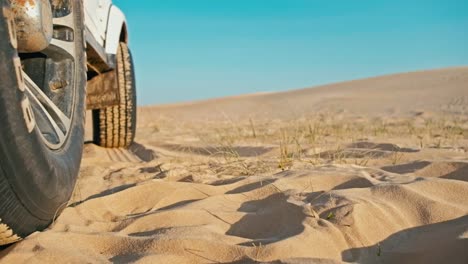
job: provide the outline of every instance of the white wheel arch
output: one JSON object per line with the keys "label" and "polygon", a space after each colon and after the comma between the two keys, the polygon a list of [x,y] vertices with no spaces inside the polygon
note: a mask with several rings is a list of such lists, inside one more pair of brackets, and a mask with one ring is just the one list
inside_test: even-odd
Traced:
{"label": "white wheel arch", "polygon": [[[117,54],[118,47],[121,40],[127,43],[128,41],[128,32],[126,26],[126,20],[125,16],[121,10],[115,6],[112,6],[109,12],[109,17],[108,24],[106,32],[105,46],[105,50],[107,54]],[[122,39],[122,33],[124,38]]]}

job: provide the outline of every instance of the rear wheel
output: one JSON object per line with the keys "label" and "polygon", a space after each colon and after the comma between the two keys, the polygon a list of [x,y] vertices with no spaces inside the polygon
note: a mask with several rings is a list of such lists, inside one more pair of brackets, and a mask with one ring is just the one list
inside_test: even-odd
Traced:
{"label": "rear wheel", "polygon": [[18,54],[14,16],[7,1],[0,0],[1,9],[0,16],[0,189],[0,244],[7,244],[17,241],[35,231],[45,229],[57,215],[65,208],[74,188],[80,165],[83,145],[84,125],[84,102],[86,78],[83,27],[83,15],[81,1],[53,1],[52,8],[54,29],[51,44],[44,50],[38,53]]}
{"label": "rear wheel", "polygon": [[116,73],[119,92],[119,104],[115,106],[97,110],[93,110],[94,134],[94,141],[100,146],[108,148],[125,148],[130,146],[133,142],[135,136],[136,126],[136,95],[134,69],[131,53],[126,43],[120,43],[117,55],[117,61]]}

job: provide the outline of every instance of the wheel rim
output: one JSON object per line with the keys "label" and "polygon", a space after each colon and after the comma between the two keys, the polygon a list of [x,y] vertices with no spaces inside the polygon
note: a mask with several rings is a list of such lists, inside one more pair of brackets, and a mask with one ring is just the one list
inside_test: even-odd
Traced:
{"label": "wheel rim", "polygon": [[[30,104],[29,111],[30,118],[34,121],[34,126],[42,140],[49,149],[54,150],[60,149],[66,142],[71,130],[76,98],[76,78],[79,78],[75,70],[77,59],[76,52],[77,44],[75,40],[76,35],[81,33],[75,31],[76,15],[72,7],[72,1],[62,1],[62,5],[53,7],[53,21],[54,29],[53,38],[50,45],[43,51],[39,53],[29,54],[19,54],[21,60],[22,70],[21,74],[24,81],[24,89],[28,99],[26,104]],[[68,2],[68,6],[63,6],[63,2]]]}

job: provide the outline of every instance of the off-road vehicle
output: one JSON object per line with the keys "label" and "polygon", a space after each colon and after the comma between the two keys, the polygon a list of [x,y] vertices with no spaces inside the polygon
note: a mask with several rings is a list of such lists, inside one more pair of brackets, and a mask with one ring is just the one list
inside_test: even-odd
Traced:
{"label": "off-road vehicle", "polygon": [[131,55],[128,46],[127,24],[123,13],[108,0],[0,0],[1,9],[0,14],[0,244],[7,244],[20,240],[35,231],[45,229],[67,205],[73,191],[79,170],[84,140],[85,109],[93,110],[94,142],[102,147],[127,147],[132,143],[135,134],[136,110],[134,74]]}

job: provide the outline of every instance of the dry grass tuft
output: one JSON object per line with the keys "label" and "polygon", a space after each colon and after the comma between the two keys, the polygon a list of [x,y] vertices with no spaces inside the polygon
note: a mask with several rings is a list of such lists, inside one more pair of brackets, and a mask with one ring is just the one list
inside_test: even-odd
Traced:
{"label": "dry grass tuft", "polygon": [[[174,133],[183,137],[190,134],[193,142],[199,142],[199,146],[213,146],[205,151],[210,154],[208,158],[211,172],[220,177],[228,175],[235,176],[260,175],[271,172],[288,170],[297,165],[306,164],[317,166],[324,164],[351,164],[361,166],[371,166],[376,164],[387,165],[396,165],[411,159],[411,154],[398,151],[389,151],[363,148],[359,149],[351,148],[350,145],[362,142],[385,143],[394,144],[399,147],[420,150],[432,148],[439,149],[451,148],[464,150],[468,150],[468,118],[464,116],[432,116],[428,117],[419,115],[404,117],[371,118],[337,115],[333,113],[321,113],[313,116],[303,117],[290,120],[266,120],[250,118],[243,120],[234,121],[228,117],[222,122],[206,122],[202,123],[192,122],[179,123],[175,128],[174,121],[170,121],[170,134],[164,131],[165,123],[157,125],[159,129],[158,138],[165,135],[169,141],[174,137]],[[261,148],[265,146],[274,150],[268,152],[246,156],[238,151],[242,146],[256,147]]]}

